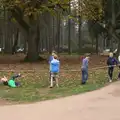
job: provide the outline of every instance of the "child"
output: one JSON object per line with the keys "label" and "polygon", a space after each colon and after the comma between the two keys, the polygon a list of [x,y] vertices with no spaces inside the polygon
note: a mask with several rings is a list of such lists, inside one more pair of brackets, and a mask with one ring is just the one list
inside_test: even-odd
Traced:
{"label": "child", "polygon": [[87,54],[85,58],[83,58],[82,63],[82,68],[81,66],[82,74],[82,84],[86,84],[86,82],[88,79],[88,68],[89,56]]}
{"label": "child", "polygon": [[[54,58],[54,55],[57,55],[55,51],[52,51],[52,54],[49,58],[49,65],[50,63]],[[49,81],[51,78],[51,72],[50,74],[50,78]],[[53,79],[55,82],[54,76]]]}
{"label": "child", "polygon": [[52,61],[50,63],[50,72],[51,76],[50,83],[50,88],[54,87],[53,86],[53,80],[54,78],[56,82],[56,86],[59,87],[58,82],[59,73],[60,65],[60,61],[58,59],[57,55],[54,55],[54,57]]}
{"label": "child", "polygon": [[53,60],[55,54],[56,55],[57,55],[55,51],[52,51],[52,53],[50,57],[49,58],[49,65],[52,60]]}
{"label": "child", "polygon": [[3,76],[5,77],[1,78],[0,82],[4,84],[5,85],[12,87],[12,88],[19,87],[21,85],[17,82],[15,82],[15,79],[21,76],[22,75],[19,74],[12,76],[11,79],[8,80],[7,77]]}
{"label": "child", "polygon": [[113,66],[118,64],[118,61],[113,57],[113,53],[110,53],[108,59],[107,60],[108,70],[109,82],[112,82],[113,72],[114,68],[115,67]]}

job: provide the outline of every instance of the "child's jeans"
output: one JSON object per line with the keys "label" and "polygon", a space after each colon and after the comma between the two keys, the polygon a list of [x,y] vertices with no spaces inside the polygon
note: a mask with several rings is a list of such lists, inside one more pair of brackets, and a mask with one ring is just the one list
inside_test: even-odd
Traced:
{"label": "child's jeans", "polygon": [[85,84],[88,79],[88,69],[84,68],[83,70],[82,68],[82,83]]}
{"label": "child's jeans", "polygon": [[15,84],[17,87],[21,86],[19,82],[15,82]]}
{"label": "child's jeans", "polygon": [[120,73],[119,71],[118,78],[120,81]]}

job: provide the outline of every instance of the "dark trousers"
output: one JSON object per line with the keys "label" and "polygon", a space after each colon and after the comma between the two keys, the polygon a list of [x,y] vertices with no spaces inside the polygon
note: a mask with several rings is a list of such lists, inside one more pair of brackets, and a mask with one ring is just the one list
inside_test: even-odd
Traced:
{"label": "dark trousers", "polygon": [[85,84],[88,79],[88,70],[86,69],[82,69],[82,84]]}
{"label": "dark trousers", "polygon": [[113,72],[114,68],[113,67],[109,67],[108,70],[108,74],[110,79],[112,80],[113,76]]}

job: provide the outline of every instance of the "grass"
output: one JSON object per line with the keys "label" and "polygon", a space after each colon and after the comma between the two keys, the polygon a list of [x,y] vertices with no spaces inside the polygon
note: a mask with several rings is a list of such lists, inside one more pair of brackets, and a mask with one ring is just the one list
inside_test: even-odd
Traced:
{"label": "grass", "polygon": [[[81,85],[80,82],[81,77],[79,72],[75,72],[61,73],[60,86],[59,88],[55,87],[51,89],[49,88],[49,84],[48,80],[49,74],[47,73],[23,73],[21,74],[26,74],[28,75],[24,78],[21,78],[17,81],[20,81],[22,85],[20,88],[10,88],[6,86],[0,85],[0,98],[3,99],[19,103],[24,103],[41,101],[51,99],[68,96],[86,92],[98,89],[104,86],[105,86],[108,81],[107,74],[106,70],[98,70],[90,73],[88,83],[85,85]],[[115,77],[117,74],[117,70],[115,73]],[[5,74],[6,73],[1,73],[1,75]],[[10,76],[13,73],[9,73]]]}

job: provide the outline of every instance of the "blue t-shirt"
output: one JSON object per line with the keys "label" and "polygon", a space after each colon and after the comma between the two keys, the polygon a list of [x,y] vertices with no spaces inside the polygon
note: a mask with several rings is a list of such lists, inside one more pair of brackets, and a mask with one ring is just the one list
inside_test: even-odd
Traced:
{"label": "blue t-shirt", "polygon": [[50,72],[57,73],[59,72],[60,66],[60,61],[56,59],[53,59],[50,63]]}

